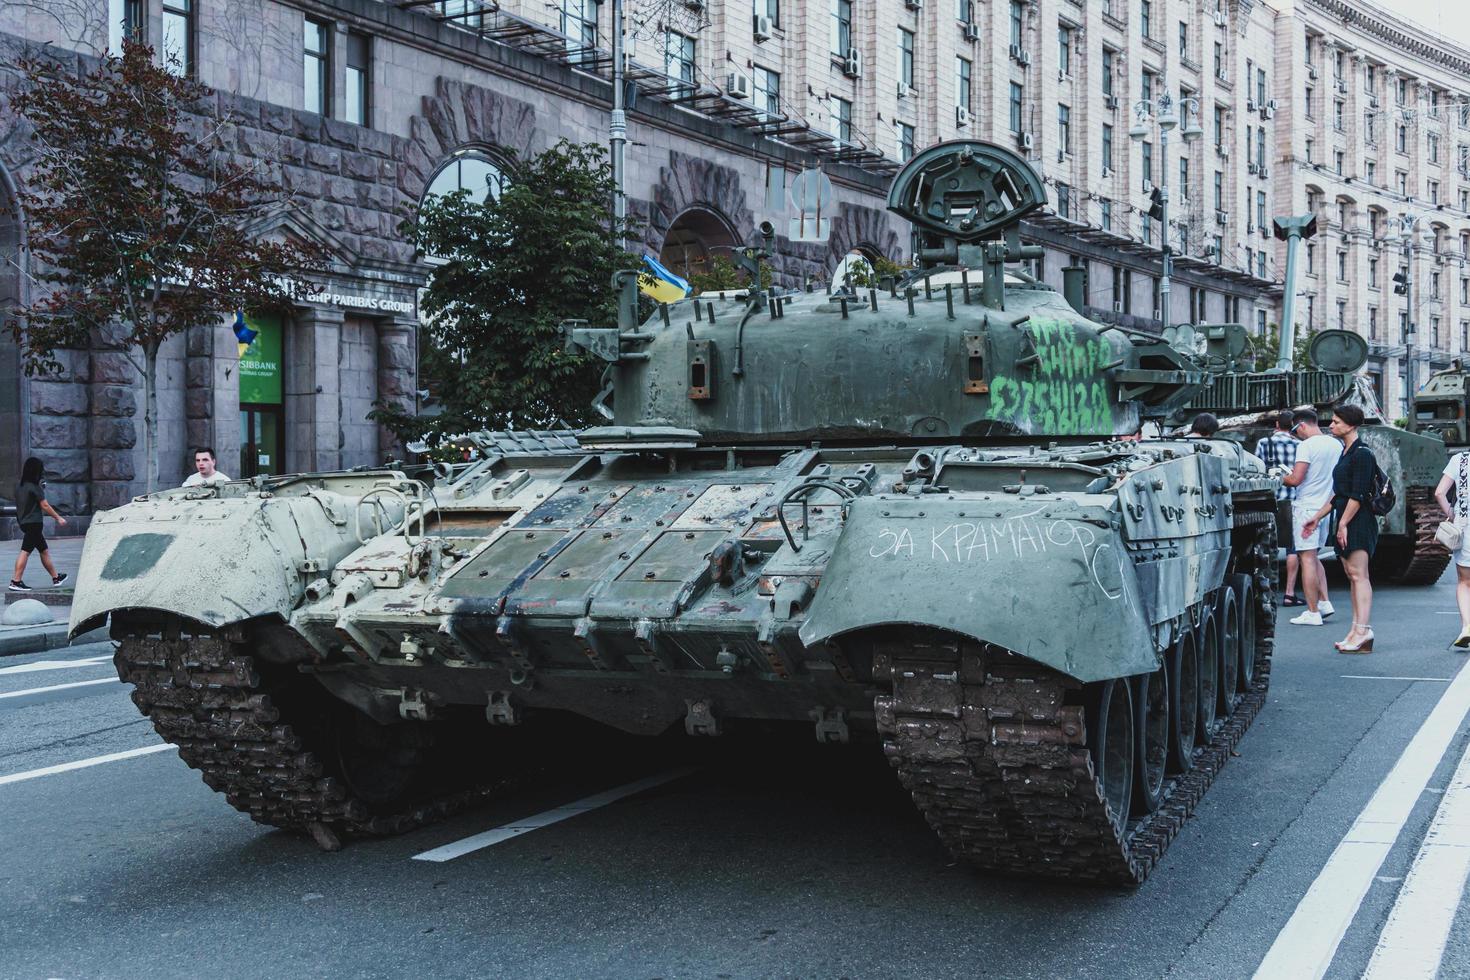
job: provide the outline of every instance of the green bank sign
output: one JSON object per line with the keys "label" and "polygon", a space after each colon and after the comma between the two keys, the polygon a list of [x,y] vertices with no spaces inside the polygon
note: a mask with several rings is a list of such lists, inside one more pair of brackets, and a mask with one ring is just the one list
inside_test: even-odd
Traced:
{"label": "green bank sign", "polygon": [[257,336],[241,354],[239,361],[239,390],[241,404],[282,404],[282,322],[280,316],[246,316],[247,325],[257,332]]}

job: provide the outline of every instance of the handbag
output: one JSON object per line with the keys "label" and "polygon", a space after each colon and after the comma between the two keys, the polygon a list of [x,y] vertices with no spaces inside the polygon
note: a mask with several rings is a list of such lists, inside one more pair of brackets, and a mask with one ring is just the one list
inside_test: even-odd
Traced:
{"label": "handbag", "polygon": [[1457,551],[1461,545],[1464,530],[1451,520],[1447,520],[1440,523],[1435,533],[1435,541],[1451,552]]}

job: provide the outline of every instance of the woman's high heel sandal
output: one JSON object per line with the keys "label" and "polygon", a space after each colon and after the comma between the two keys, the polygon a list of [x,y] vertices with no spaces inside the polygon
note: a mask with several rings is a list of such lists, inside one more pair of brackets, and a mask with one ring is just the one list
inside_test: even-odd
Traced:
{"label": "woman's high heel sandal", "polygon": [[1352,654],[1364,654],[1373,652],[1374,633],[1370,625],[1354,623],[1352,629],[1361,630],[1363,634],[1356,643],[1339,642],[1334,644],[1339,653]]}

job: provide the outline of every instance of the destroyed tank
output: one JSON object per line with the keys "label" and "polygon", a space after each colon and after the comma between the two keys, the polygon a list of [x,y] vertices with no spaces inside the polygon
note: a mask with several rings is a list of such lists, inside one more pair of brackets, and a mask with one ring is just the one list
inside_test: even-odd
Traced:
{"label": "destroyed tank", "polygon": [[[1368,356],[1368,345],[1358,334],[1341,329],[1316,332],[1308,346],[1309,368],[1284,371],[1253,371],[1243,325],[1227,324],[1184,329],[1201,333],[1207,356],[1215,371],[1211,384],[1175,420],[1184,425],[1197,411],[1209,411],[1221,418],[1221,437],[1239,441],[1250,452],[1274,430],[1273,415],[1284,409],[1312,406],[1318,410],[1324,431],[1334,406],[1350,403],[1364,409],[1365,421],[1359,433],[1394,488],[1396,501],[1389,513],[1379,517],[1380,533],[1369,571],[1374,581],[1411,585],[1432,585],[1439,579],[1450,559],[1450,553],[1434,539],[1442,514],[1432,495],[1447,459],[1443,433],[1427,425],[1414,432],[1387,423],[1367,380],[1360,372]],[[1283,505],[1278,515],[1285,538],[1289,507]],[[1421,414],[1439,409],[1421,401]]]}
{"label": "destroyed tank", "polygon": [[[71,628],[81,633],[110,618],[119,673],[157,729],[231,803],[260,822],[312,834],[322,846],[416,827],[478,797],[506,761],[538,751],[526,734],[547,719],[577,718],[632,734],[738,737],[752,729],[819,741],[879,744],[934,830],[957,858],[983,870],[1109,883],[1137,884],[1152,870],[1266,699],[1274,619],[1275,480],[1231,441],[1133,441],[1143,420],[1163,418],[1208,382],[1203,364],[1155,337],[1088,322],[1047,285],[1006,274],[1004,266],[1035,254],[1018,240],[1017,221],[1046,200],[1038,175],[1011,151],[966,141],[925,150],[897,174],[888,205],[918,230],[922,273],[906,285],[842,296],[748,290],[672,303],[639,324],[635,272],[618,274],[619,325],[565,324],[569,345],[608,361],[602,424],[565,440],[472,436],[479,458],[460,464],[272,477],[152,494],[95,518],[84,549]],[[755,244],[741,253],[749,272],[765,250]]]}

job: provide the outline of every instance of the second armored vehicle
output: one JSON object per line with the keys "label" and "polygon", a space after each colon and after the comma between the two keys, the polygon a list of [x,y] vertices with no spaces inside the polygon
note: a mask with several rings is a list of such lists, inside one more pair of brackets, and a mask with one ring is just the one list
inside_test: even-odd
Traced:
{"label": "second armored vehicle", "polygon": [[[619,274],[621,322],[614,329],[569,325],[570,342],[609,361],[608,422],[553,450],[485,443],[483,458],[462,465],[270,478],[151,495],[98,518],[87,537],[71,627],[87,630],[110,615],[120,673],[160,732],[237,808],[335,847],[343,836],[402,831],[447,811],[535,743],[509,740],[539,720],[577,716],[632,733],[735,737],[744,724],[789,725],[795,738],[877,741],[950,851],[979,869],[1134,884],[1152,870],[1266,699],[1274,617],[1275,486],[1258,460],[1228,441],[1135,443],[1142,419],[1165,416],[1206,383],[1204,367],[1166,342],[1088,322],[1045,284],[1006,277],[1005,265],[1033,254],[1017,238],[1017,221],[1045,200],[1036,172],[1008,150],[970,142],[933,146],[898,174],[889,201],[922,235],[925,275],[900,291],[836,297],[747,293],[683,301],[638,324],[634,274]],[[981,276],[937,287],[932,277],[961,265]]]}

